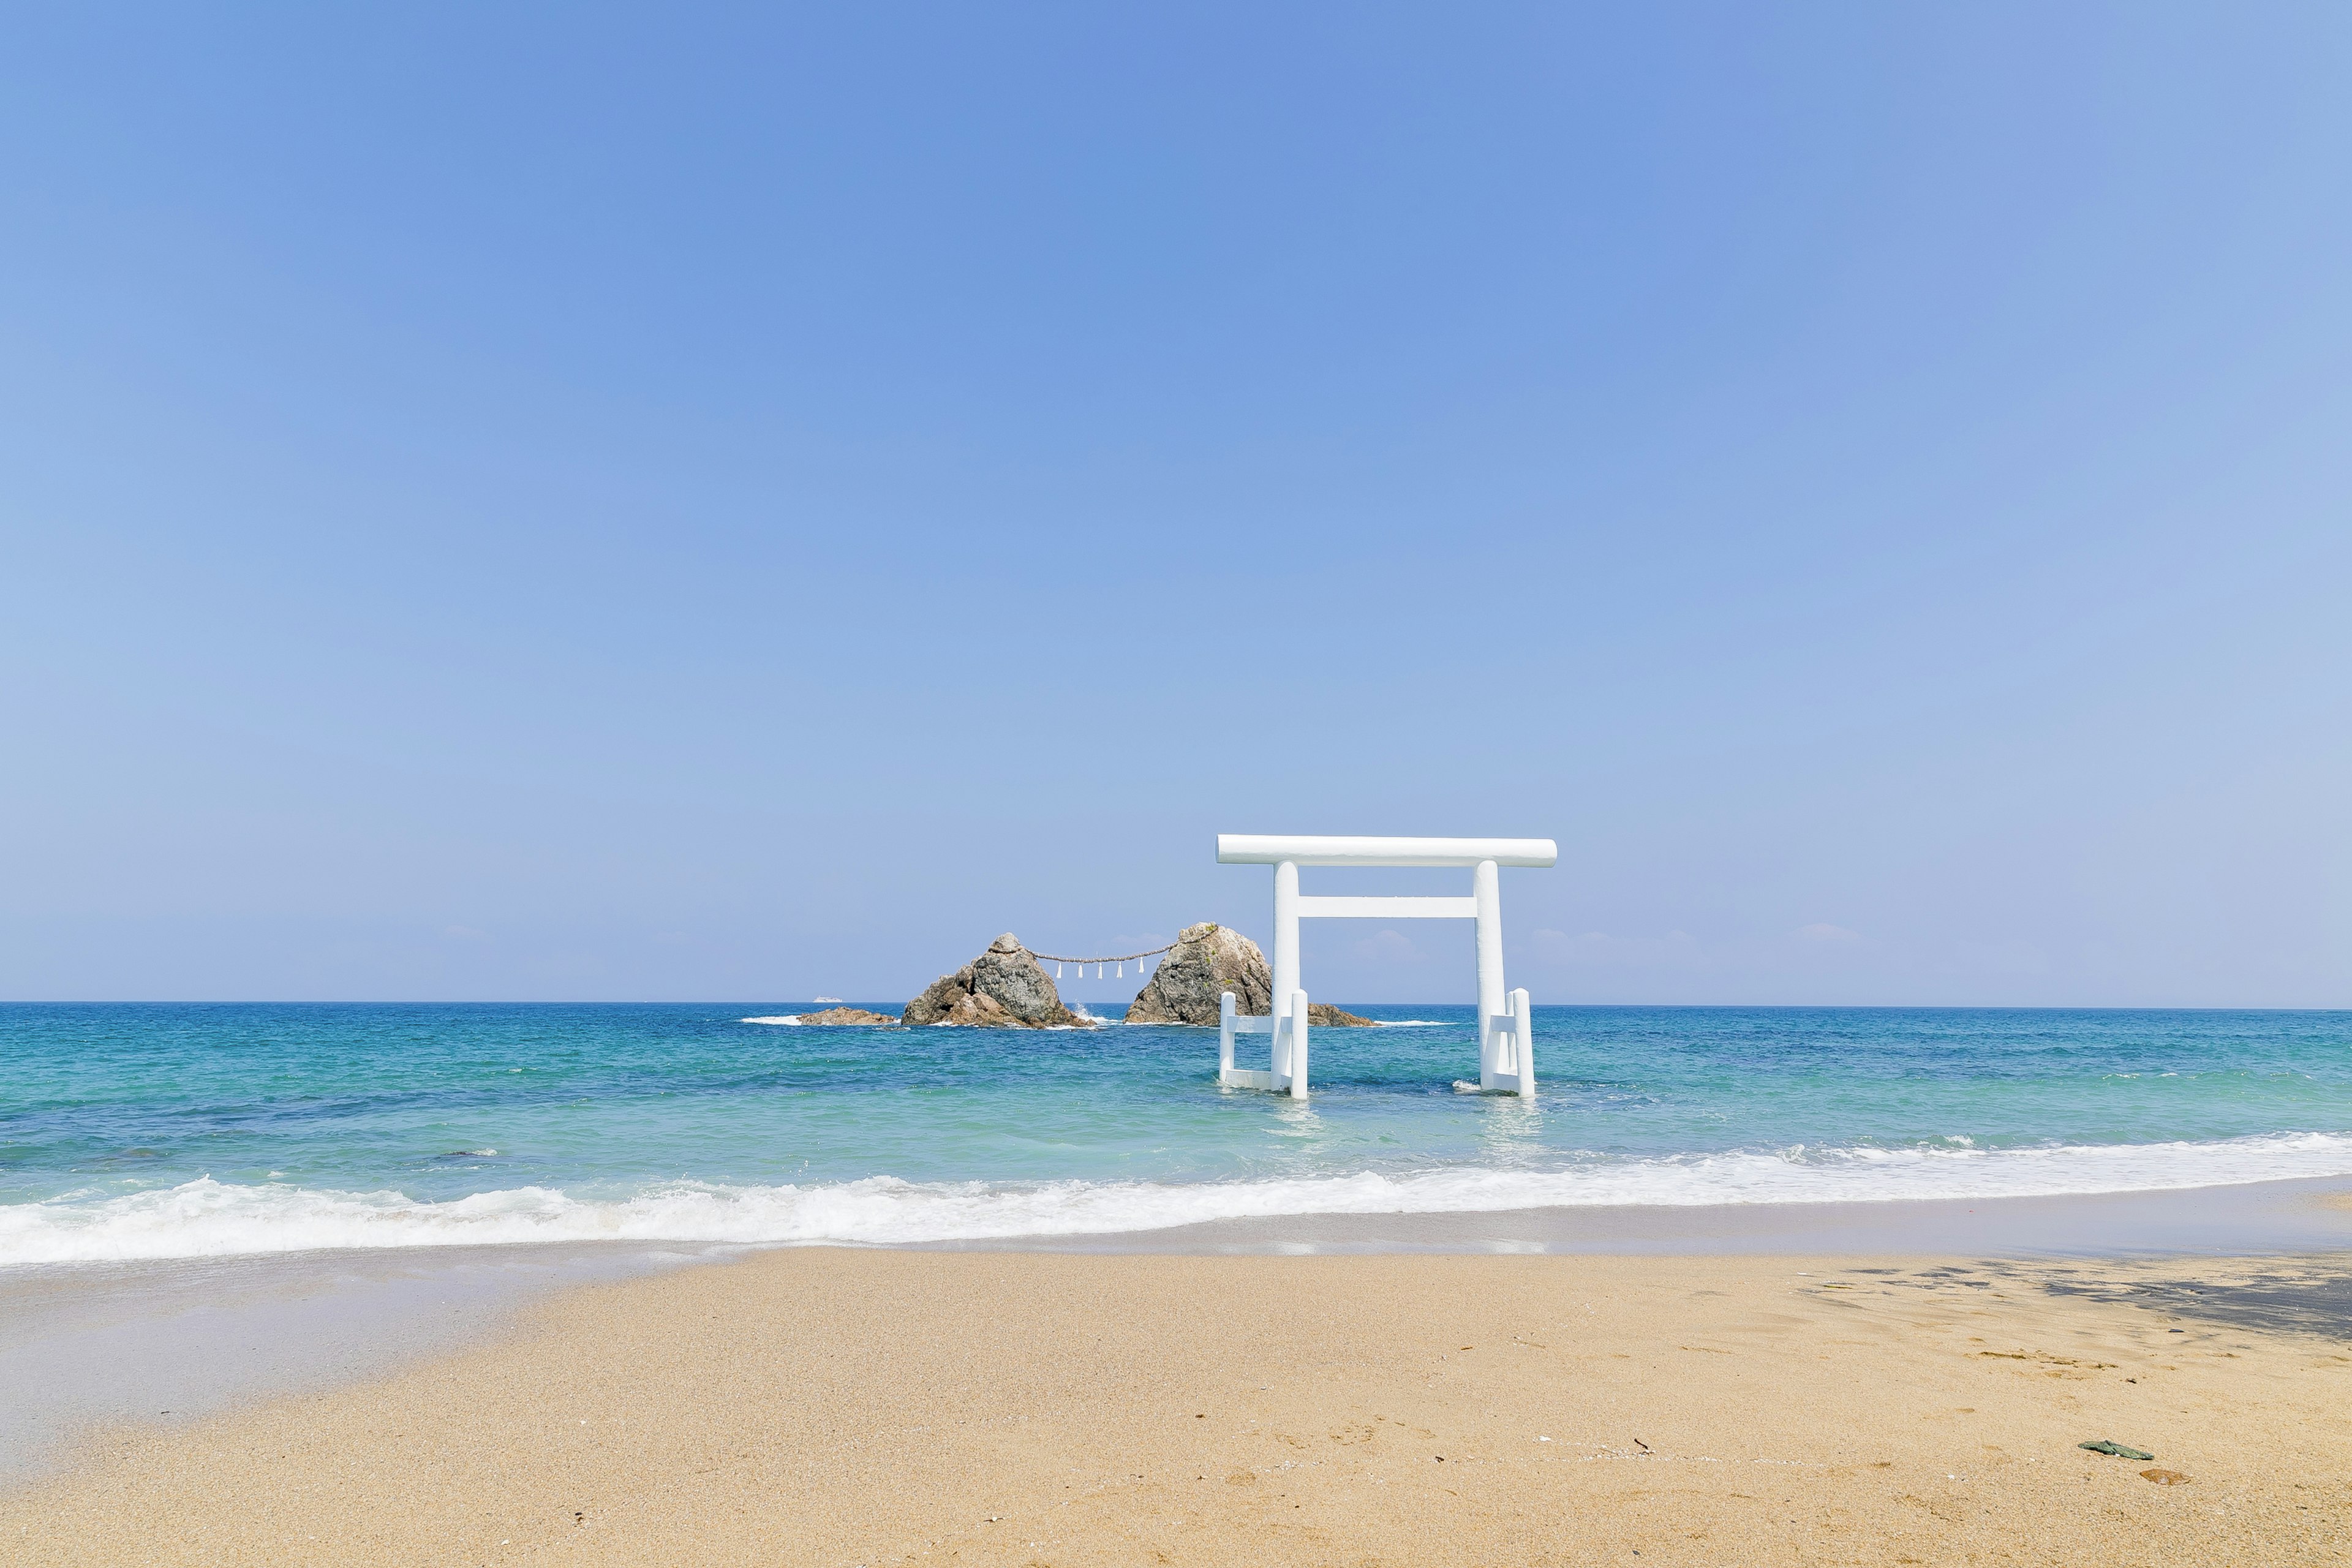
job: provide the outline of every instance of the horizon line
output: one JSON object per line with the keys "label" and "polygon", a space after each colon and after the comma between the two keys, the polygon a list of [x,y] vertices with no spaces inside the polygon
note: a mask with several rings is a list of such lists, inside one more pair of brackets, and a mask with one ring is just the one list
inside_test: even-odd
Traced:
{"label": "horizon line", "polygon": [[[1692,1002],[1534,1002],[1536,1008],[1727,1010],[2035,1011],[2352,1013],[2352,1005],[2200,1003]],[[0,998],[0,1007],[27,1006],[625,1006],[724,1007],[776,1005],[779,999],[443,998],[278,998],[255,997],[100,998]],[[1473,1007],[1473,1001],[1358,1002],[1349,1005],[1380,1007]],[[865,1005],[851,1000],[833,1000],[829,1005]],[[810,997],[788,1000],[793,1005],[823,1000]]]}

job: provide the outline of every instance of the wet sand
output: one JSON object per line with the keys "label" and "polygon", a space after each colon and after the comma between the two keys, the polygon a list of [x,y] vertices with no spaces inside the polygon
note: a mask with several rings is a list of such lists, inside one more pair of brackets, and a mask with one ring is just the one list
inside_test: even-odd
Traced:
{"label": "wet sand", "polygon": [[[364,1383],[261,1401],[177,1429],[124,1426],[93,1435],[66,1473],[0,1494],[0,1541],[26,1563],[492,1562],[850,1563],[1673,1563],[2141,1561],[2342,1562],[2352,1550],[2352,1349],[2341,1312],[2352,1254],[2125,1261],[1764,1256],[1150,1256],[803,1249],[572,1289],[527,1308],[500,1337]],[[2076,1444],[2104,1437],[2154,1452],[2152,1463],[2086,1454]]]}
{"label": "wet sand", "polygon": [[1681,1205],[1579,1205],[1483,1212],[1308,1215],[1224,1219],[1139,1232],[932,1243],[942,1249],[1296,1255],[1347,1253],[1762,1253],[1798,1256],[1901,1253],[2021,1258],[2284,1254],[2352,1249],[2352,1194],[2342,1178],[2317,1178],[2160,1191],[1998,1198]]}
{"label": "wet sand", "polygon": [[0,1487],[39,1474],[68,1458],[73,1436],[90,1426],[138,1422],[178,1427],[257,1398],[312,1392],[376,1376],[510,1330],[520,1310],[571,1286],[677,1267],[712,1255],[712,1249],[604,1244],[333,1252],[0,1269]]}

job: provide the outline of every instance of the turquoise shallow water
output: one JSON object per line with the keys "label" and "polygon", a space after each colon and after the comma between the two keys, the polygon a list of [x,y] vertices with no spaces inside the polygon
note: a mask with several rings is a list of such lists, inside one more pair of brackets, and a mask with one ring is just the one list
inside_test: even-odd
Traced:
{"label": "turquoise shallow water", "polygon": [[848,1030],[764,1022],[797,1009],[772,1004],[680,1005],[4,1005],[0,1018],[0,1263],[603,1237],[742,1241],[897,1241],[1138,1229],[1238,1215],[1502,1209],[1555,1204],[1797,1202],[2121,1191],[2352,1173],[2352,1013],[1538,1007],[1536,1100],[1460,1092],[1475,1058],[1468,1007],[1376,1008],[1382,1028],[1317,1032],[1314,1096],[1307,1104],[1213,1086],[1214,1030],[1117,1026],[1085,1031]]}

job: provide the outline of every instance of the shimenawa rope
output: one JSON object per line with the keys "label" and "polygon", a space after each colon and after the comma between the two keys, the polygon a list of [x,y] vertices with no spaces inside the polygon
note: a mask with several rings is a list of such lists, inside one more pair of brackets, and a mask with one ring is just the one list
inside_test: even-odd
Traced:
{"label": "shimenawa rope", "polygon": [[1124,963],[1140,960],[1171,951],[1177,944],[1173,942],[1160,948],[1122,955],[1103,955],[1082,958],[1039,953],[1024,946],[1023,950],[1037,960],[1057,963],[1056,977],[1060,977],[1060,964],[1077,963],[1082,979],[1084,967],[1090,963],[1097,966],[1097,977],[1101,978],[1101,967],[1108,964],[1120,964],[1119,976],[1124,977]]}

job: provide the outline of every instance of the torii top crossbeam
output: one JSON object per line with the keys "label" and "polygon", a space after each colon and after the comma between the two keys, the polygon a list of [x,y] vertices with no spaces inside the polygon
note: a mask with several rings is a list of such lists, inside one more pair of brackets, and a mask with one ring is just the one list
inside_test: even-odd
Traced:
{"label": "torii top crossbeam", "polygon": [[1549,838],[1452,838],[1439,837],[1220,835],[1217,840],[1217,862],[1226,864],[1291,864],[1317,867],[1472,868],[1487,859],[1500,867],[1549,868],[1557,864],[1557,845]]}
{"label": "torii top crossbeam", "polygon": [[[1274,867],[1273,1011],[1261,1028],[1273,1036],[1269,1072],[1236,1071],[1231,1060],[1235,1032],[1260,1032],[1235,1020],[1228,994],[1221,1029],[1220,1083],[1286,1090],[1297,1098],[1307,1092],[1307,994],[1300,989],[1298,921],[1302,917],[1389,919],[1459,918],[1475,921],[1480,1087],[1486,1090],[1533,1093],[1532,1019],[1526,992],[1504,992],[1498,867],[1548,868],[1557,864],[1557,846],[1551,839],[1219,835],[1216,859],[1223,864],[1261,864]],[[1474,872],[1470,897],[1306,897],[1298,891],[1298,868],[1306,867],[1467,868]]]}

